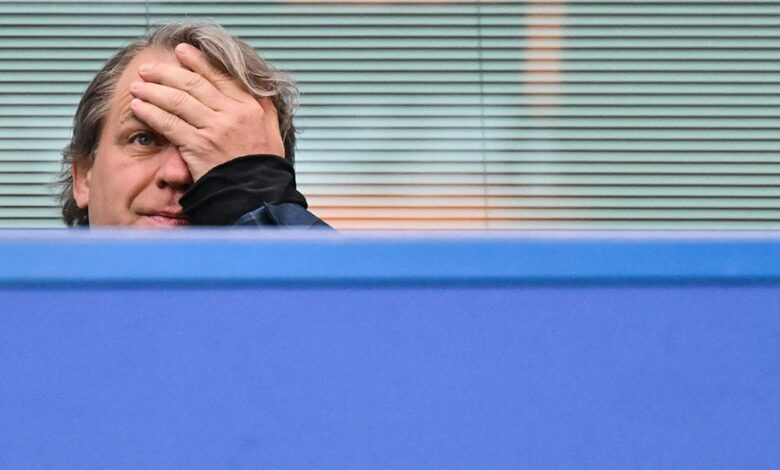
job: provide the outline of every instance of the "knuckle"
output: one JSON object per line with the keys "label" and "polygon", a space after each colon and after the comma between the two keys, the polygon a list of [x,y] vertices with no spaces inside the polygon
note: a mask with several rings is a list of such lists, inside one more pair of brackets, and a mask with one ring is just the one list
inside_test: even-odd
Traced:
{"label": "knuckle", "polygon": [[251,103],[237,106],[234,112],[234,117],[236,121],[241,122],[250,122],[259,118],[263,117]]}
{"label": "knuckle", "polygon": [[173,115],[168,113],[164,113],[161,118],[161,129],[163,133],[170,133],[175,129],[176,125],[177,118]]}
{"label": "knuckle", "polygon": [[200,129],[193,137],[194,143],[199,146],[208,147],[212,145],[215,140],[215,136],[219,136],[223,134],[220,128],[209,127]]}
{"label": "knuckle", "polygon": [[235,114],[228,114],[220,124],[226,128],[226,130],[235,129],[243,124],[243,119],[239,116]]}
{"label": "knuckle", "polygon": [[169,104],[172,111],[176,113],[180,112],[183,108],[188,98],[188,94],[184,91],[178,91],[169,96]]}
{"label": "knuckle", "polygon": [[191,90],[200,87],[203,83],[204,79],[201,75],[193,73],[188,76],[184,81],[184,88],[187,90]]}
{"label": "knuckle", "polygon": [[222,84],[227,82],[231,82],[235,80],[233,77],[221,70],[213,70],[212,75],[212,79],[216,82]]}
{"label": "knuckle", "polygon": [[201,136],[193,137],[189,145],[189,146],[196,155],[201,155],[208,152],[209,148],[207,144],[207,140]]}

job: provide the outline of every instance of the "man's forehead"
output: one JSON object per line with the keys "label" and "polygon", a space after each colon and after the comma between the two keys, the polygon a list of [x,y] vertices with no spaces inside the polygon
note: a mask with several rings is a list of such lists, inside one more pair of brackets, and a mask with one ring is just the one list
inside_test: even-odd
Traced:
{"label": "man's forehead", "polygon": [[122,113],[114,119],[121,125],[129,121],[140,122],[128,108],[129,103],[132,98],[129,91],[130,83],[141,80],[138,71],[139,66],[146,63],[159,63],[164,62],[180,65],[172,50],[166,50],[154,47],[148,47],[138,53],[127,65],[123,71],[118,81],[111,100],[111,108],[110,114]]}
{"label": "man's forehead", "polygon": [[117,91],[121,88],[127,88],[131,82],[141,79],[138,73],[139,66],[146,63],[150,64],[159,63],[166,63],[181,66],[177,59],[173,50],[162,49],[155,47],[147,47],[138,53],[126,66],[119,79],[119,85]]}

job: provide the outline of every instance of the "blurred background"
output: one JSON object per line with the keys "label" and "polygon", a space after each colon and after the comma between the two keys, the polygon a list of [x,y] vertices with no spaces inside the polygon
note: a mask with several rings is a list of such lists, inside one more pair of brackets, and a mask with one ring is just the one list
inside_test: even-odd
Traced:
{"label": "blurred background", "polygon": [[197,1],[29,1],[0,3],[0,227],[61,227],[54,186],[62,149],[68,140],[76,104],[92,76],[115,50],[157,23],[208,18],[226,27],[299,82],[302,96],[296,122],[300,130],[297,164],[299,185],[315,213],[339,229],[780,229],[780,2],[702,1],[481,1],[397,2]]}

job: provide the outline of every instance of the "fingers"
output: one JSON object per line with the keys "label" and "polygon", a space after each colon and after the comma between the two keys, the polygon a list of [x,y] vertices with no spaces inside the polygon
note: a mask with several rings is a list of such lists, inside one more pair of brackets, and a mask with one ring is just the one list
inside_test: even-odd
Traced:
{"label": "fingers", "polygon": [[137,118],[144,122],[167,139],[174,145],[178,147],[186,145],[192,138],[197,129],[177,116],[166,111],[152,104],[137,98],[133,98],[130,103],[130,108]]}
{"label": "fingers", "polygon": [[168,59],[156,64],[145,64],[139,67],[138,73],[141,80],[130,85],[130,90],[133,97],[130,106],[135,116],[178,147],[195,180],[212,167],[243,155],[262,154],[284,155],[284,146],[279,129],[278,114],[271,99],[267,97],[256,98],[242,87],[241,82],[212,66],[200,50],[187,44],[180,44],[174,49],[178,62]]}
{"label": "fingers", "polygon": [[221,92],[238,101],[244,101],[251,99],[251,95],[244,90],[234,79],[211,65],[204,54],[196,47],[186,43],[181,43],[176,46],[174,50],[176,56],[180,63],[189,69],[203,77]]}
{"label": "fingers", "polygon": [[151,82],[139,82],[131,82],[130,89],[131,94],[135,97],[152,104],[161,109],[179,117],[196,128],[201,128],[207,125],[212,116],[215,112],[201,102],[185,91],[158,84]]}
{"label": "fingers", "polygon": [[153,64],[144,64],[139,67],[139,75],[145,82],[154,83],[178,90],[186,92],[212,110],[218,111],[225,107],[225,102],[226,96],[221,92],[210,82],[203,76],[198,73],[185,69],[176,65],[164,63],[157,63]]}
{"label": "fingers", "polygon": [[284,156],[284,146],[282,142],[281,133],[279,125],[279,120],[277,111],[270,97],[260,97],[256,99],[263,111],[263,125],[268,136],[278,136],[278,142],[275,146],[277,149],[275,155],[279,155]]}

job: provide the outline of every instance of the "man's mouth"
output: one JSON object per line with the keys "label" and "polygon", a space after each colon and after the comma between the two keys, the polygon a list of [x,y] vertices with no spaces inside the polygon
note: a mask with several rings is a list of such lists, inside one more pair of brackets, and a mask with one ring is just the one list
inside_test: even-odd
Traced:
{"label": "man's mouth", "polygon": [[163,226],[181,226],[190,225],[190,221],[186,216],[181,213],[157,212],[146,216],[156,225]]}

